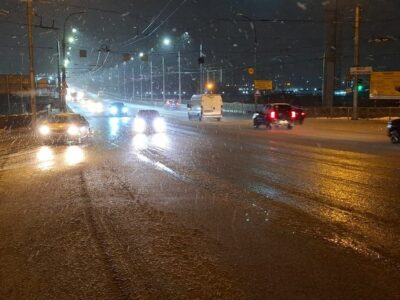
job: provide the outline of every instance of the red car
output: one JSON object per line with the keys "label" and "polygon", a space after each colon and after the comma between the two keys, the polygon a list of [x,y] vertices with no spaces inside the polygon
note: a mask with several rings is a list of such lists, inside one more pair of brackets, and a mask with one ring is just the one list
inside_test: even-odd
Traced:
{"label": "red car", "polygon": [[167,99],[164,105],[165,109],[174,110],[175,110],[179,109],[180,105],[179,100],[177,100],[169,99],[168,101]]}

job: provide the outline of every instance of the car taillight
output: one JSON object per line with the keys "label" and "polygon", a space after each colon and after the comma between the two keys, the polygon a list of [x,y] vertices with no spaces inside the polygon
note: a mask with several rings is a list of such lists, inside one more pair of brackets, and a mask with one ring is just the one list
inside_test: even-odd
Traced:
{"label": "car taillight", "polygon": [[295,111],[291,111],[291,118],[294,119],[296,118],[296,112]]}
{"label": "car taillight", "polygon": [[304,116],[305,114],[305,112],[302,112],[301,115]]}
{"label": "car taillight", "polygon": [[271,111],[270,113],[270,117],[271,119],[275,119],[276,117],[276,112],[275,111]]}

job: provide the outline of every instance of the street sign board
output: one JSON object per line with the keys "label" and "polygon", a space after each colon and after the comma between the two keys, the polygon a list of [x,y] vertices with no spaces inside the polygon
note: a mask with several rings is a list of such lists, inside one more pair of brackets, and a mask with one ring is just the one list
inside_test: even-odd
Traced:
{"label": "street sign board", "polygon": [[30,90],[30,82],[29,75],[9,74],[0,74],[0,94],[6,94],[19,92],[28,91]]}
{"label": "street sign board", "polygon": [[370,75],[373,71],[372,67],[351,67],[350,70],[350,74],[353,75]]}
{"label": "street sign board", "polygon": [[273,85],[271,80],[254,80],[255,89],[258,90],[272,90]]}
{"label": "street sign board", "polygon": [[370,99],[381,99],[386,100],[384,99],[393,100],[400,99],[400,70],[395,72],[374,72],[371,74],[370,93]]}

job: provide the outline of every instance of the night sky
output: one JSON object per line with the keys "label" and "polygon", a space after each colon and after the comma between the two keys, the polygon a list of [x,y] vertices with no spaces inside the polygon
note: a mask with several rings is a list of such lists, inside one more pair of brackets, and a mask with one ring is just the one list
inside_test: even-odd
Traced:
{"label": "night sky", "polygon": [[[87,11],[82,15],[72,17],[66,26],[69,33],[72,27],[79,28],[79,40],[71,50],[72,65],[68,76],[76,78],[101,67],[103,71],[122,63],[122,53],[136,54],[141,51],[148,52],[151,48],[156,54],[164,51],[169,73],[176,70],[176,54],[178,46],[182,53],[183,70],[194,79],[198,66],[199,46],[202,42],[207,65],[210,70],[223,69],[224,76],[234,84],[246,81],[245,69],[253,64],[253,32],[249,23],[236,14],[242,13],[254,19],[266,19],[256,22],[259,43],[257,69],[260,77],[280,82],[291,82],[296,85],[321,86],[322,60],[324,50],[325,12],[329,0],[250,0],[246,1],[232,0],[144,0],[138,1],[114,0],[60,1],[42,0],[33,2],[36,13],[35,25],[40,25],[49,26],[55,21],[55,27],[61,29],[66,16],[72,12]],[[361,64],[371,66],[378,70],[400,70],[400,0],[359,1],[363,8]],[[27,44],[25,2],[14,0],[0,0],[0,73],[27,73]],[[338,0],[338,76],[344,78],[346,71],[352,64],[353,51],[352,40],[355,1]],[[57,69],[56,42],[63,35],[61,30],[51,30],[35,27],[34,32],[35,58],[36,73],[55,73]],[[173,40],[174,48],[162,49],[161,40],[167,36]],[[370,40],[379,37],[390,37],[390,41],[377,43]],[[87,49],[88,57],[84,59],[78,57],[79,49]],[[155,54],[154,63],[156,70],[160,64],[160,55]],[[109,49],[110,55],[103,51],[99,53],[99,49]]]}

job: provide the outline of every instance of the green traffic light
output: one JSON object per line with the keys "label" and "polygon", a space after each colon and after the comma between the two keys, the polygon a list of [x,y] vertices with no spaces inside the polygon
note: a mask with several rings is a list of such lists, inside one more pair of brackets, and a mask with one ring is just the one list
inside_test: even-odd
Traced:
{"label": "green traffic light", "polygon": [[363,85],[358,85],[357,88],[358,92],[362,92],[364,89]]}

